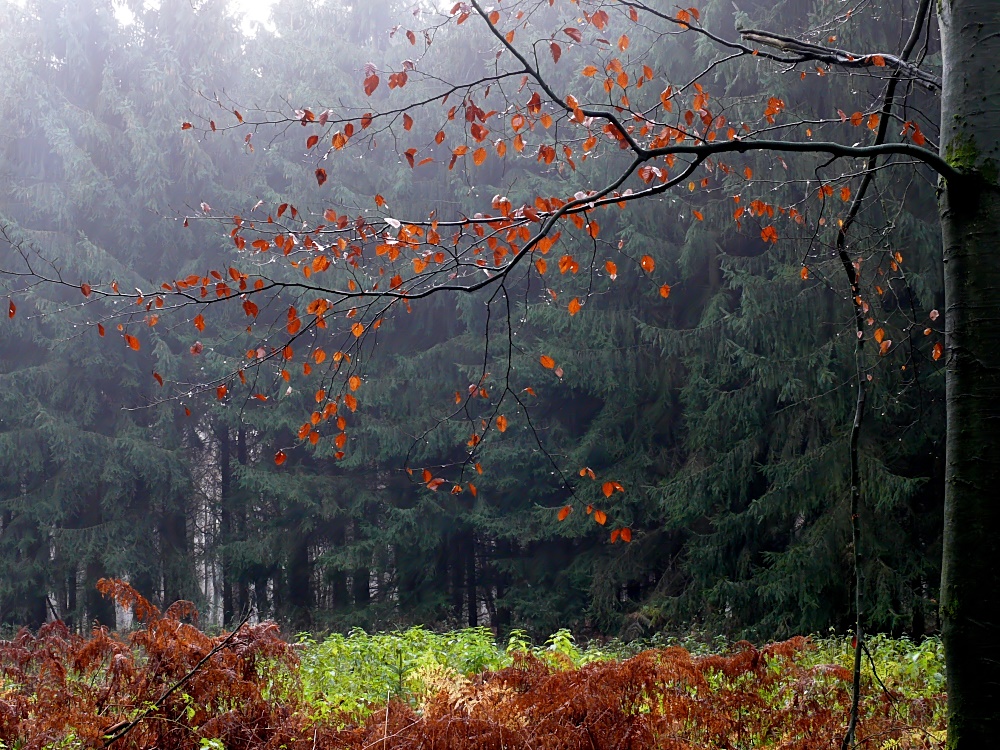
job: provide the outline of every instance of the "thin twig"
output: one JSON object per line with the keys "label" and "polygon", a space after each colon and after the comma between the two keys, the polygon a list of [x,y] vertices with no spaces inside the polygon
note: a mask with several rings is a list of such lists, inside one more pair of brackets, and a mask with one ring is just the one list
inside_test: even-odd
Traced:
{"label": "thin twig", "polygon": [[164,692],[160,696],[154,703],[146,708],[134,719],[118,729],[104,741],[103,747],[107,748],[127,734],[146,718],[150,713],[159,708],[168,697],[185,684],[217,653],[228,645],[251,616],[253,610],[250,608],[232,632],[227,635],[225,639],[210,650],[191,670]]}

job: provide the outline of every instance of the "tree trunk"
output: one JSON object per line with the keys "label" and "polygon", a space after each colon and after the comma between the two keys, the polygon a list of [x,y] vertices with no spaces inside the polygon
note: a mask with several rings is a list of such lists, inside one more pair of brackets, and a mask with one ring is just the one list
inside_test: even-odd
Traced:
{"label": "tree trunk", "polygon": [[1000,444],[1000,260],[1000,191],[996,185],[1000,160],[1000,120],[995,111],[1000,95],[1000,16],[995,0],[944,0],[938,4],[943,56],[941,153],[951,165],[969,176],[948,183],[941,200],[946,305],[947,449],[941,612],[948,681],[948,748],[952,750],[991,747],[1000,733],[1000,683],[995,674],[1000,657],[1000,504],[993,493],[1000,487],[1000,463],[995,452]]}
{"label": "tree trunk", "polygon": [[466,595],[468,622],[468,627],[478,627],[478,609],[479,605],[477,593],[477,578],[475,533],[470,530],[466,544],[467,565],[466,582]]}
{"label": "tree trunk", "polygon": [[228,427],[221,426],[216,429],[219,443],[220,491],[220,510],[221,514],[220,533],[223,549],[221,562],[223,589],[223,625],[229,624],[234,621],[236,609],[234,599],[233,578],[234,576],[230,553],[225,550],[232,543],[234,534],[233,516],[231,507],[232,493],[231,447]]}

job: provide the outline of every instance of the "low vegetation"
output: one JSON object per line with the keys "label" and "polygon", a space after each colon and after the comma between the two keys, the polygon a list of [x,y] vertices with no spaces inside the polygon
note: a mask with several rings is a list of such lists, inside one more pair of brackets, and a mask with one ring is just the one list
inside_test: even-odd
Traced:
{"label": "low vegetation", "polygon": [[[141,627],[126,636],[98,628],[88,639],[74,634],[57,622],[0,643],[0,747],[29,749],[86,747],[145,748],[353,748],[357,749],[466,748],[831,748],[839,746],[850,702],[850,643],[841,638],[796,638],[760,647],[744,642],[662,639],[640,645],[615,642],[578,646],[569,632],[562,630],[537,647],[516,631],[503,647],[483,628],[436,634],[420,628],[374,636],[361,631],[287,643],[272,623],[246,624],[233,633],[211,636],[198,629],[195,608],[181,603],[161,613],[125,583],[104,581],[101,590],[134,610]],[[863,746],[879,748],[934,748],[943,746],[943,659],[939,641],[872,638],[864,674],[865,695],[858,737]]]}

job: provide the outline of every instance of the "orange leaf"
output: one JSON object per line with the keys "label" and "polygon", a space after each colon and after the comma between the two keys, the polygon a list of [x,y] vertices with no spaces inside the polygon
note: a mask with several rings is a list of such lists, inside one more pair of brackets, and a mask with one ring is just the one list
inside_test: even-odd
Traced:
{"label": "orange leaf", "polygon": [[[105,335],[105,330],[103,325],[99,323],[97,327],[98,329],[99,336],[104,337]],[[13,313],[10,314],[13,315]]]}
{"label": "orange leaf", "polygon": [[640,264],[644,271],[648,273],[652,273],[655,268],[655,262],[653,258],[648,255],[644,255],[641,259]]}
{"label": "orange leaf", "polygon": [[363,335],[364,331],[364,327],[362,323],[358,322],[352,326],[352,332],[355,337],[359,338]]}
{"label": "orange leaf", "polygon": [[198,314],[193,320],[193,324],[199,331],[203,331],[205,328],[205,322],[202,314]]}
{"label": "orange leaf", "polygon": [[669,297],[671,289],[670,284],[663,284],[659,289],[659,293],[661,297],[665,299]]}
{"label": "orange leaf", "polygon": [[355,412],[358,404],[356,398],[352,394],[348,393],[344,397],[344,402],[352,412]]}
{"label": "orange leaf", "polygon": [[496,424],[498,431],[502,433],[506,431],[508,426],[508,422],[506,416],[501,415],[496,418]]}
{"label": "orange leaf", "polygon": [[351,391],[356,391],[360,387],[361,383],[360,377],[356,375],[352,375],[349,379],[348,383]]}
{"label": "orange leaf", "polygon": [[568,311],[571,316],[575,316],[581,309],[581,305],[578,298],[573,298],[570,302],[568,306]]}
{"label": "orange leaf", "polygon": [[276,453],[274,458],[275,464],[279,466],[286,462],[287,456],[283,451],[279,450]]}
{"label": "orange leaf", "polygon": [[881,344],[884,339],[885,335],[884,329],[878,328],[874,333],[874,338],[877,343]]}
{"label": "orange leaf", "polygon": [[803,280],[808,280],[809,276],[809,272],[807,267],[803,266],[801,270],[800,271],[800,278]]}
{"label": "orange leaf", "polygon": [[603,525],[607,522],[607,516],[605,512],[601,510],[595,510],[593,515],[594,519],[598,524]]}
{"label": "orange leaf", "polygon": [[627,543],[631,542],[632,538],[632,530],[628,527],[624,527],[620,529],[620,537],[622,541]]}
{"label": "orange leaf", "polygon": [[935,361],[939,360],[943,356],[944,348],[942,343],[939,342],[934,345],[933,349],[932,356]]}
{"label": "orange leaf", "polygon": [[9,318],[13,318],[16,313],[16,306],[11,299],[10,301],[9,299],[8,316]]}
{"label": "orange leaf", "polygon": [[318,185],[322,186],[326,182],[327,178],[327,174],[324,168],[318,168],[315,170],[315,174]]}
{"label": "orange leaf", "polygon": [[436,492],[445,481],[444,479],[439,477],[440,478],[435,478],[429,481],[426,485],[429,489]]}
{"label": "orange leaf", "polygon": [[617,277],[617,268],[615,263],[609,260],[605,264],[605,268],[608,273],[611,280],[615,280]]}
{"label": "orange leaf", "polygon": [[558,519],[560,522],[565,520],[572,511],[573,509],[571,505],[566,505],[559,511],[558,515]]}
{"label": "orange leaf", "polygon": [[540,357],[540,362],[543,367],[547,369],[553,369],[555,366],[555,360],[545,354]]}
{"label": "orange leaf", "polygon": [[476,166],[480,166],[486,161],[487,157],[487,150],[482,147],[476,149],[473,155],[473,161]]}
{"label": "orange leaf", "polygon": [[85,297],[89,297],[91,293],[91,286],[87,283],[82,283],[81,286],[81,292]]}
{"label": "orange leaf", "polygon": [[227,385],[223,384],[216,389],[217,399],[222,400],[226,395],[228,390]]}
{"label": "orange leaf", "polygon": [[124,338],[128,346],[132,349],[136,351],[140,350],[140,344],[139,340],[135,337],[129,334],[125,334]]}
{"label": "orange leaf", "polygon": [[602,491],[605,497],[610,497],[614,491],[614,484],[611,482],[604,482],[602,486]]}

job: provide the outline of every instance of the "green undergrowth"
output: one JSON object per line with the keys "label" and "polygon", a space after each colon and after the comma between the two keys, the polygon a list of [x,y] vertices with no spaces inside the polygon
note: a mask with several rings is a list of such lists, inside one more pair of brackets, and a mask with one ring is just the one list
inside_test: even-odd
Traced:
{"label": "green undergrowth", "polygon": [[[437,633],[418,627],[409,630],[371,635],[357,628],[346,635],[332,634],[319,641],[305,634],[299,639],[300,673],[305,696],[319,714],[338,714],[361,718],[393,698],[417,707],[433,692],[475,677],[479,674],[512,666],[517,652],[529,652],[556,668],[569,669],[600,661],[627,659],[645,650],[681,646],[696,656],[730,653],[747,645],[698,635],[682,637],[661,636],[639,641],[624,642],[616,640],[579,644],[568,630],[559,630],[541,644],[533,644],[524,632],[516,631],[504,642],[498,642],[487,628],[476,628]],[[943,647],[937,637],[921,641],[877,635],[869,638],[863,666],[863,685],[873,694],[888,695],[890,700],[933,700],[945,691]],[[829,636],[811,638],[794,659],[804,668],[851,668],[854,660],[850,637]]]}

